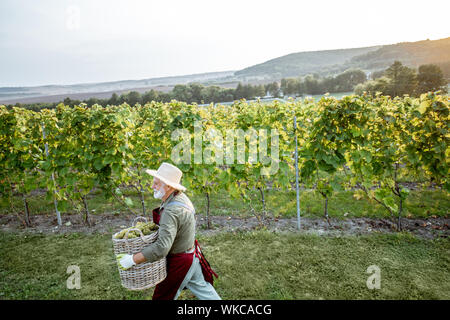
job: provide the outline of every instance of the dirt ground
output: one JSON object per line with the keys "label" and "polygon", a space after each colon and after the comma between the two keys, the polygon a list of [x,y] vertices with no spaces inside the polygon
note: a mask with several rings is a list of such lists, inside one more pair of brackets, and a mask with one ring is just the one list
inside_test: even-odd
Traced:
{"label": "dirt ground", "polygon": [[[78,232],[90,234],[94,233],[111,234],[132,225],[135,215],[113,215],[103,214],[91,216],[91,227],[84,224],[80,215],[63,215],[63,226],[58,226],[56,216],[42,215],[31,216],[32,227],[26,228],[16,215],[0,215],[0,230],[5,231],[41,233],[46,234],[57,234]],[[376,233],[389,233],[396,232],[393,222],[388,219],[358,218],[330,219],[330,226],[325,219],[317,218],[301,218],[301,233],[335,236],[342,235],[358,235]],[[256,218],[244,218],[221,216],[211,216],[211,229],[207,229],[204,216],[197,215],[197,234],[210,235],[221,232],[231,232],[255,230],[261,227]],[[450,218],[437,217],[425,219],[402,219],[402,230],[426,239],[434,239],[440,237],[448,238],[450,234]],[[279,232],[297,232],[297,218],[283,218],[275,219],[271,218],[266,221],[265,226],[268,230]]]}

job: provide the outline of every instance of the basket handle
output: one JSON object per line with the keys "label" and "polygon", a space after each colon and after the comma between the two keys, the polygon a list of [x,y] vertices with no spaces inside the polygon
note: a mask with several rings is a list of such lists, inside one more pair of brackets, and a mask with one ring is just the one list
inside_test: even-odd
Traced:
{"label": "basket handle", "polygon": [[137,220],[141,219],[145,221],[144,222],[148,223],[146,222],[148,222],[147,218],[146,218],[142,216],[137,216],[139,217],[136,217],[133,221],[132,225],[135,226],[137,222]]}

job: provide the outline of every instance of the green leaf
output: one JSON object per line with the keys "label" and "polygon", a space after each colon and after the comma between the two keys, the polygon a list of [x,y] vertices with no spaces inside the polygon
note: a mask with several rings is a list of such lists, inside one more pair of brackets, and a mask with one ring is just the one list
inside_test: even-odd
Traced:
{"label": "green leaf", "polygon": [[65,200],[59,200],[57,203],[58,212],[59,211],[63,212],[69,209],[69,203],[70,205],[69,201]]}
{"label": "green leaf", "polygon": [[398,207],[396,203],[395,202],[394,198],[391,196],[389,196],[383,199],[384,204],[390,208],[391,210],[396,211],[397,211]]}
{"label": "green leaf", "polygon": [[426,110],[430,105],[430,101],[426,100],[422,102],[421,103],[418,108],[418,111],[422,114],[423,114],[427,111]]}
{"label": "green leaf", "polygon": [[366,165],[365,165],[361,167],[361,171],[364,176],[366,177],[370,177],[372,174],[372,168],[370,166]]}
{"label": "green leaf", "polygon": [[389,190],[384,188],[379,188],[378,189],[377,188],[375,192],[375,196],[378,200],[382,201],[389,193]]}
{"label": "green leaf", "polygon": [[95,169],[100,170],[101,170],[103,166],[102,159],[103,158],[97,158],[94,162],[94,164],[93,164],[95,168]]}
{"label": "green leaf", "polygon": [[352,128],[351,131],[352,135],[354,136],[352,137],[357,137],[361,135],[361,131],[357,128]]}
{"label": "green leaf", "polygon": [[330,184],[334,191],[337,191],[340,192],[345,190],[343,189],[341,184],[339,182],[335,181],[331,181]]}
{"label": "green leaf", "polygon": [[407,188],[402,187],[400,190],[400,197],[404,200],[406,199],[410,192],[411,191]]}
{"label": "green leaf", "polygon": [[113,162],[114,162],[115,159],[116,158],[110,155],[108,155],[104,158],[103,163],[105,164],[109,164]]}
{"label": "green leaf", "polygon": [[240,190],[236,184],[234,183],[233,183],[229,185],[229,193],[232,198],[238,198],[240,195]]}
{"label": "green leaf", "polygon": [[112,173],[118,175],[121,173],[121,166],[119,164],[115,163],[113,164],[112,165]]}
{"label": "green leaf", "polygon": [[450,181],[446,181],[444,184],[444,189],[448,192],[450,192]]}
{"label": "green leaf", "polygon": [[125,197],[125,204],[129,206],[133,206],[133,202],[131,198],[127,197],[126,199]]}
{"label": "green leaf", "polygon": [[372,160],[372,155],[369,151],[363,150],[361,152],[361,156],[365,159],[367,163],[370,163]]}
{"label": "green leaf", "polygon": [[69,171],[69,167],[63,167],[59,172],[60,175],[62,176],[66,175]]}
{"label": "green leaf", "polygon": [[318,164],[319,169],[326,172],[330,173],[334,171],[335,167],[333,165],[327,164],[324,160],[320,160]]}

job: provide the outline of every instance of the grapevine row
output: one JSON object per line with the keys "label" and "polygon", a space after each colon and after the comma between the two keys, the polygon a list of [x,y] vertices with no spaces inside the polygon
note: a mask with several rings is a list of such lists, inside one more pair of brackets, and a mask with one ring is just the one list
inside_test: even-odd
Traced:
{"label": "grapevine row", "polygon": [[[72,205],[80,206],[84,212],[85,221],[89,225],[89,210],[86,197],[94,187],[103,190],[105,197],[117,199],[137,214],[131,207],[132,201],[122,195],[121,187],[125,185],[134,187],[140,197],[142,214],[146,214],[144,195],[150,191],[151,177],[144,173],[145,168],[157,168],[164,161],[173,162],[172,151],[178,148],[183,138],[192,142],[182,154],[191,161],[175,164],[184,172],[183,185],[193,192],[203,194],[209,200],[212,194],[224,190],[234,197],[251,203],[248,196],[249,190],[259,190],[265,211],[264,194],[268,184],[281,190],[289,190],[295,177],[294,146],[295,134],[299,143],[299,167],[301,182],[315,189],[324,198],[324,214],[328,219],[327,202],[334,192],[358,185],[367,197],[381,204],[390,215],[398,217],[397,225],[400,229],[404,202],[409,191],[400,185],[399,178],[406,173],[424,176],[430,181],[450,192],[449,171],[449,96],[428,93],[416,98],[407,97],[391,99],[387,96],[347,96],[339,100],[332,97],[325,97],[317,102],[310,100],[269,103],[237,101],[231,106],[212,105],[204,107],[173,101],[169,103],[154,102],[144,105],[93,106],[89,108],[82,104],[72,108],[60,103],[55,110],[44,109],[38,112],[15,107],[9,109],[0,105],[0,193],[11,201],[13,193],[21,195],[25,208],[24,224],[30,224],[27,200],[29,193],[36,188],[46,188],[48,200],[57,200],[58,210],[65,211]],[[277,166],[276,174],[263,175],[261,162],[251,163],[249,150],[255,142],[261,147],[261,140],[251,140],[251,132],[277,132],[277,159],[270,148],[273,137],[268,134],[268,155]],[[232,130],[241,130],[246,133],[245,163],[219,163],[206,158],[216,158],[223,150],[226,134]],[[195,141],[199,141],[202,159],[200,163],[194,163]],[[203,139],[196,140],[196,129],[201,131]],[[232,152],[234,160],[241,156],[235,148]],[[294,115],[297,119],[297,128],[292,127]],[[211,132],[220,132],[219,138],[212,136]],[[209,218],[209,205],[206,213]]]}

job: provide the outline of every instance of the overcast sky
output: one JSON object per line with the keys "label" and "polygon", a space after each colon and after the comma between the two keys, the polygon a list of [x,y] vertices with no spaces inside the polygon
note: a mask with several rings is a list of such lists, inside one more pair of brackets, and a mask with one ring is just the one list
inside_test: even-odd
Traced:
{"label": "overcast sky", "polygon": [[360,47],[409,41],[430,40],[450,37],[450,27],[448,18],[450,6],[446,0],[407,1],[399,0],[344,0],[336,1],[314,0],[303,1],[229,0],[224,1],[210,0],[119,1],[109,0],[0,0],[0,86],[25,86],[55,84],[67,84],[137,79],[218,71],[237,70],[284,55],[295,52]]}

